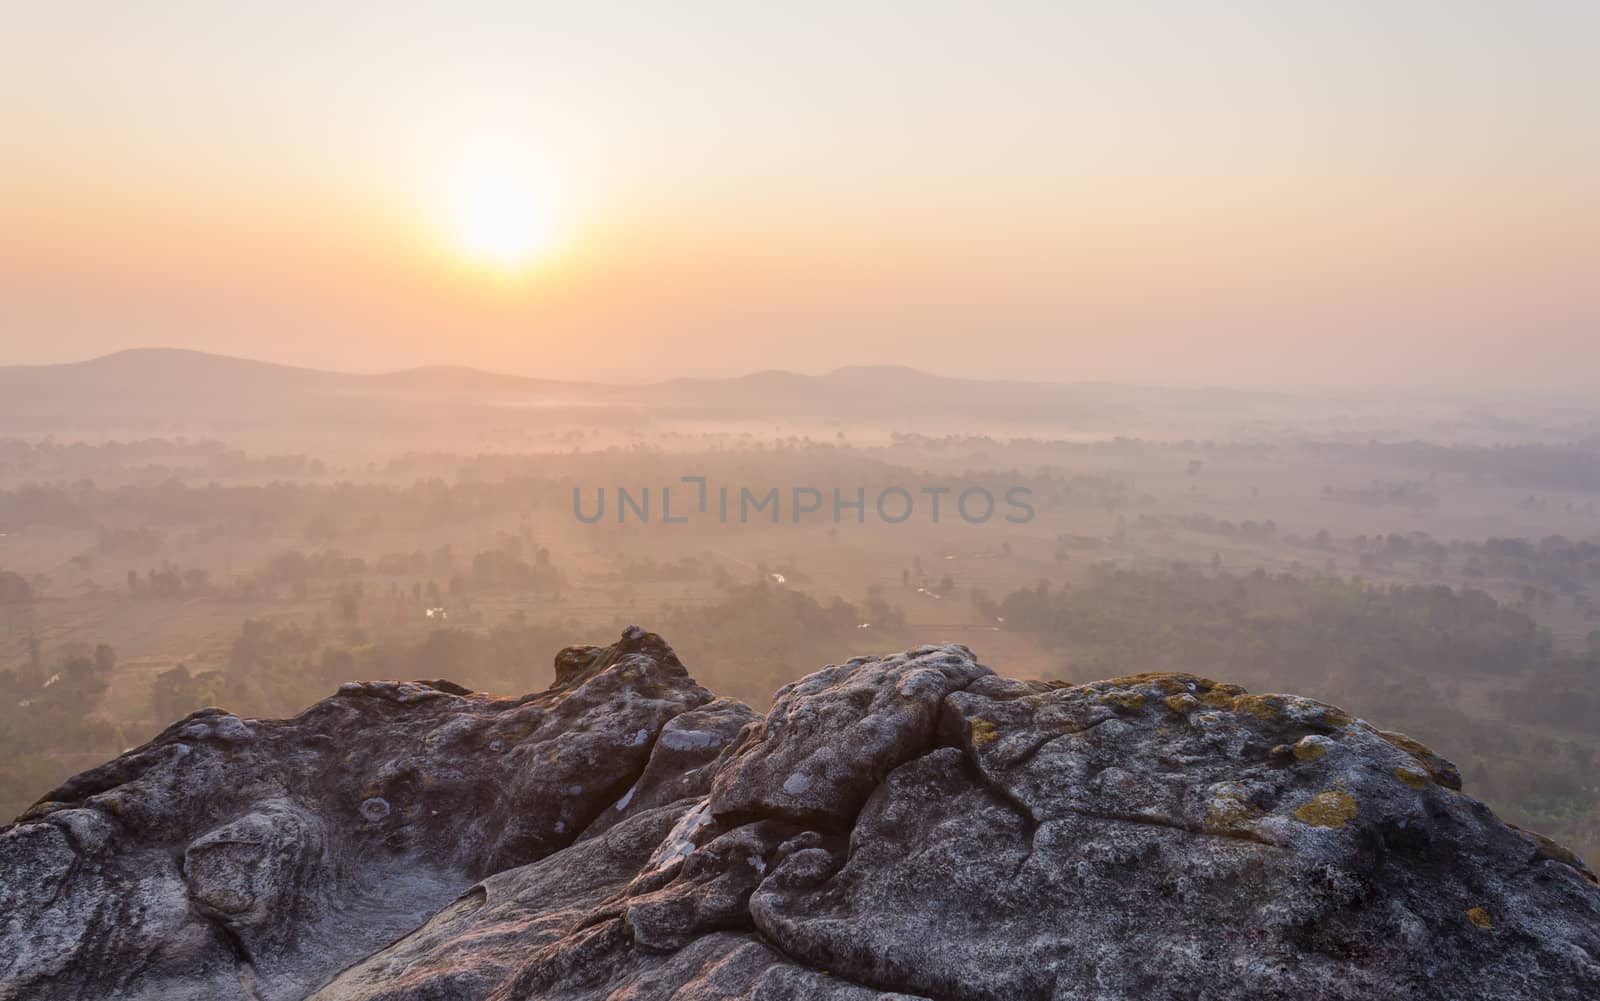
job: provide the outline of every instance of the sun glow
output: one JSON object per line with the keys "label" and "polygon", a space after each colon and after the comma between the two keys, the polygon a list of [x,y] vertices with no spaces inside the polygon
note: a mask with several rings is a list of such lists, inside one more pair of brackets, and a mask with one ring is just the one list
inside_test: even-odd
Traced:
{"label": "sun glow", "polygon": [[463,179],[456,187],[447,210],[450,234],[458,252],[475,263],[509,271],[520,270],[551,253],[557,241],[557,222],[548,192],[528,178],[501,171],[478,171]]}

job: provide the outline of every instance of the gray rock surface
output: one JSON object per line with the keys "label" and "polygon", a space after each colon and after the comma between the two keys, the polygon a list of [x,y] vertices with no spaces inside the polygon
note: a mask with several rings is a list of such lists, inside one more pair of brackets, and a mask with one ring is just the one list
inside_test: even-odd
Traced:
{"label": "gray rock surface", "polygon": [[242,720],[215,709],[193,714],[144,747],[72,780],[0,833],[0,999],[208,998],[245,1001],[522,1001],[703,1001],[1383,999],[1591,999],[1600,997],[1600,884],[1570,851],[1506,824],[1461,790],[1459,772],[1424,746],[1306,698],[1261,694],[1183,674],[1144,675],[1072,687],[1004,680],[956,645],[832,665],[780,691],[766,717],[698,688],[660,637],[630,628],[613,647],[563,650],[550,692],[500,700],[441,682],[352,684],[291,721]]}

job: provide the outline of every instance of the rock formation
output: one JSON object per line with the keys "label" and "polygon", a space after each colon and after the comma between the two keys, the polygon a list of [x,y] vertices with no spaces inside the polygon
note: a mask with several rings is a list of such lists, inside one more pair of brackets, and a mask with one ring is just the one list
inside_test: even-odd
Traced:
{"label": "rock formation", "polygon": [[928,647],[831,666],[779,691],[766,717],[700,688],[661,638],[631,627],[616,645],[563,650],[552,689],[519,699],[488,697],[442,681],[353,683],[291,720],[244,720],[216,708],[193,713],[144,746],[69,781],[0,832],[0,1000],[220,999],[224,1001],[691,1000],[696,1001],[1384,999],[1403,998],[1591,999],[1600,997],[1600,888],[1593,873],[1561,846],[1503,823],[1462,791],[1455,768],[1417,743],[1304,697],[1253,694],[1196,676],[1154,673],[1071,687],[999,678],[961,646]]}

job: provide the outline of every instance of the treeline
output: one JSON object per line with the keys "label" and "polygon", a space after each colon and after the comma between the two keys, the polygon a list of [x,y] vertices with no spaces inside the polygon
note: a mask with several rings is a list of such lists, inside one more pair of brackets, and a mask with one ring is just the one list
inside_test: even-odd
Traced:
{"label": "treeline", "polygon": [[1368,463],[1383,463],[1403,469],[1457,474],[1513,486],[1593,492],[1600,492],[1600,443],[1589,441],[1564,447],[1532,444],[1499,446],[1441,445],[1420,441],[1393,443],[1371,442],[1365,444],[1309,443],[1302,447],[1315,458]]}
{"label": "treeline", "polygon": [[1326,551],[1340,550],[1358,555],[1362,568],[1383,569],[1407,563],[1438,573],[1454,568],[1469,578],[1495,578],[1533,584],[1564,594],[1573,594],[1600,580],[1600,543],[1552,535],[1536,541],[1523,538],[1491,538],[1481,542],[1462,540],[1441,541],[1424,532],[1356,536],[1334,541],[1325,531],[1307,540],[1287,535],[1284,541]]}
{"label": "treeline", "polygon": [[151,711],[156,721],[170,721],[196,708],[216,704],[247,715],[288,716],[333,693],[345,681],[381,678],[445,678],[477,690],[516,695],[547,688],[553,679],[553,655],[581,634],[572,621],[534,622],[521,615],[516,615],[483,631],[447,625],[422,632],[407,631],[370,637],[319,620],[310,624],[248,620],[232,644],[227,662],[220,668],[195,672],[182,663],[158,675],[152,688]]}
{"label": "treeline", "polygon": [[658,630],[669,639],[695,678],[718,694],[736,698],[758,707],[766,706],[777,688],[821,667],[866,652],[895,650],[909,642],[903,632],[904,614],[875,589],[860,606],[836,596],[822,601],[803,591],[764,579],[751,583],[730,583],[717,601],[704,605],[667,608],[659,620]]}
{"label": "treeline", "polygon": [[34,597],[34,590],[28,579],[16,572],[0,569],[0,605],[9,604],[22,604],[32,601]]}
{"label": "treeline", "polygon": [[1280,532],[1276,521],[1232,520],[1201,514],[1177,517],[1141,515],[1138,524],[1141,529],[1159,531],[1172,526],[1224,538],[1263,543],[1275,541],[1329,555],[1352,555],[1362,571],[1387,571],[1409,565],[1432,577],[1453,571],[1477,580],[1496,579],[1528,584],[1561,595],[1575,595],[1600,582],[1600,542],[1571,539],[1558,534],[1535,540],[1523,538],[1490,538],[1481,542],[1459,539],[1444,541],[1422,531],[1336,537],[1325,529],[1310,535]]}
{"label": "treeline", "polygon": [[1396,506],[1416,510],[1433,508],[1439,505],[1439,497],[1424,484],[1416,481],[1384,481],[1378,480],[1362,486],[1324,485],[1323,496],[1330,500],[1372,506]]}
{"label": "treeline", "polygon": [[[520,455],[455,457],[453,481],[435,475],[398,483],[383,479],[390,474],[374,466],[358,481],[275,480],[267,483],[191,482],[179,476],[107,486],[88,478],[35,481],[0,491],[0,531],[38,527],[73,528],[97,532],[107,548],[120,548],[126,529],[147,534],[125,540],[146,549],[167,530],[196,530],[202,526],[219,537],[250,539],[297,536],[325,545],[344,535],[382,528],[426,531],[542,509],[570,513],[574,486],[624,485],[632,488],[676,484],[687,495],[684,458],[639,450],[612,450],[562,456],[556,475],[549,457]],[[798,462],[818,482],[859,483],[869,488],[894,483],[913,488],[929,477],[841,447],[798,442],[745,452],[698,456],[693,468],[715,482],[759,485],[793,482]]]}
{"label": "treeline", "polygon": [[991,609],[1012,625],[1038,632],[1044,645],[1069,652],[1074,673],[1099,677],[1148,670],[1222,670],[1232,681],[1361,685],[1380,680],[1394,669],[1420,672],[1437,679],[1516,674],[1548,662],[1553,648],[1548,634],[1522,612],[1505,607],[1485,592],[1437,586],[1373,587],[1353,579],[1254,572],[1245,574],[1207,573],[1183,566],[1166,572],[1131,570],[1100,563],[1088,569],[1086,583],[1069,591],[1042,584],[1012,592]]}
{"label": "treeline", "polygon": [[[1277,537],[1278,525],[1273,519],[1254,520],[1244,519],[1237,522],[1204,514],[1178,517],[1174,520],[1178,525],[1189,530],[1227,538],[1255,542],[1271,542]],[[1145,515],[1139,520],[1142,527],[1161,526],[1167,519]]]}
{"label": "treeline", "polygon": [[176,477],[217,479],[320,478],[329,472],[321,460],[303,455],[252,456],[217,440],[154,437],[127,441],[91,442],[62,442],[49,438],[34,440],[0,437],[0,481],[19,480],[43,481],[112,478],[158,481]]}
{"label": "treeline", "polygon": [[0,825],[8,820],[44,791],[85,764],[80,760],[61,758],[65,755],[109,757],[123,749],[124,733],[116,723],[94,711],[116,665],[116,654],[110,645],[69,644],[48,658],[35,637],[24,639],[24,660],[18,667],[0,669]]}
{"label": "treeline", "polygon": [[[282,550],[257,570],[218,584],[207,569],[187,568],[165,561],[144,571],[128,570],[125,577],[129,598],[171,599],[210,596],[236,601],[270,600],[279,595],[305,601],[315,584],[357,582],[370,577],[410,577],[415,599],[421,600],[425,592],[436,605],[444,595],[461,596],[483,591],[528,590],[556,591],[566,583],[566,574],[553,564],[549,550],[522,537],[502,532],[497,547],[477,552],[463,568],[448,544],[431,550],[387,554],[372,561],[333,550],[316,551]],[[5,598],[5,578],[0,577],[0,602]]]}
{"label": "treeline", "polygon": [[134,716],[115,720],[100,703],[117,660],[112,647],[69,645],[50,658],[30,639],[22,668],[0,670],[0,824],[9,819],[62,778],[120,752],[197,708],[218,704],[245,716],[289,716],[332,694],[346,681],[381,678],[446,678],[475,689],[517,695],[546,688],[553,679],[553,654],[584,634],[572,621],[533,622],[520,614],[483,631],[447,625],[422,632],[408,629],[374,637],[335,616],[332,621],[319,617],[310,624],[256,620],[244,622],[222,666],[203,670],[178,663],[153,678],[147,707],[133,707]]}
{"label": "treeline", "polygon": [[1600,718],[1600,629],[1588,635],[1588,649],[1585,655],[1559,655],[1500,693],[1500,702],[1509,717],[1518,721],[1560,728],[1566,731],[1594,736],[1597,722]]}
{"label": "treeline", "polygon": [[159,482],[139,482],[104,488],[89,480],[28,484],[0,492],[0,524],[13,531],[32,527],[72,528],[96,531],[101,539],[110,540],[126,530],[148,533],[143,539],[158,538],[163,529],[191,529],[203,525],[221,536],[252,539],[296,534],[313,542],[327,542],[345,533],[386,526],[425,529],[457,524],[488,515],[525,512],[541,504],[570,503],[570,495],[549,480],[533,479],[448,484],[441,480],[423,480],[404,486],[376,483],[275,482],[257,485],[193,485],[173,477]]}

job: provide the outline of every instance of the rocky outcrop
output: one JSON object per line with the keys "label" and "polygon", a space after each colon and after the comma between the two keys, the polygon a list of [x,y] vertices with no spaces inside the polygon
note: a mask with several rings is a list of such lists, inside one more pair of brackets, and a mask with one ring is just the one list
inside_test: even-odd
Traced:
{"label": "rocky outcrop", "polygon": [[0,835],[0,998],[301,998],[340,968],[410,931],[479,878],[547,857],[608,822],[607,814],[630,793],[643,802],[695,795],[710,787],[705,767],[754,714],[697,686],[661,639],[635,629],[614,647],[563,650],[552,690],[516,700],[475,694],[447,682],[358,682],[290,720],[244,720],[219,710],[202,710],[170,727],[146,746],[68,781]]}
{"label": "rocky outcrop", "polygon": [[213,709],[191,715],[142,748],[70,781],[0,833],[0,999],[214,998],[265,1001],[311,996],[319,1001],[943,999],[1183,999],[1600,998],[1600,885],[1579,860],[1552,842],[1507,825],[1464,793],[1454,767],[1419,744],[1306,698],[1262,695],[1185,674],[1142,675],[1069,688],[1001,679],[960,646],[930,647],[828,667],[780,691],[765,718],[699,688],[660,638],[632,628],[612,647],[563,650],[552,690],[521,699],[496,699],[441,682],[354,684],[290,721],[244,720]]}

